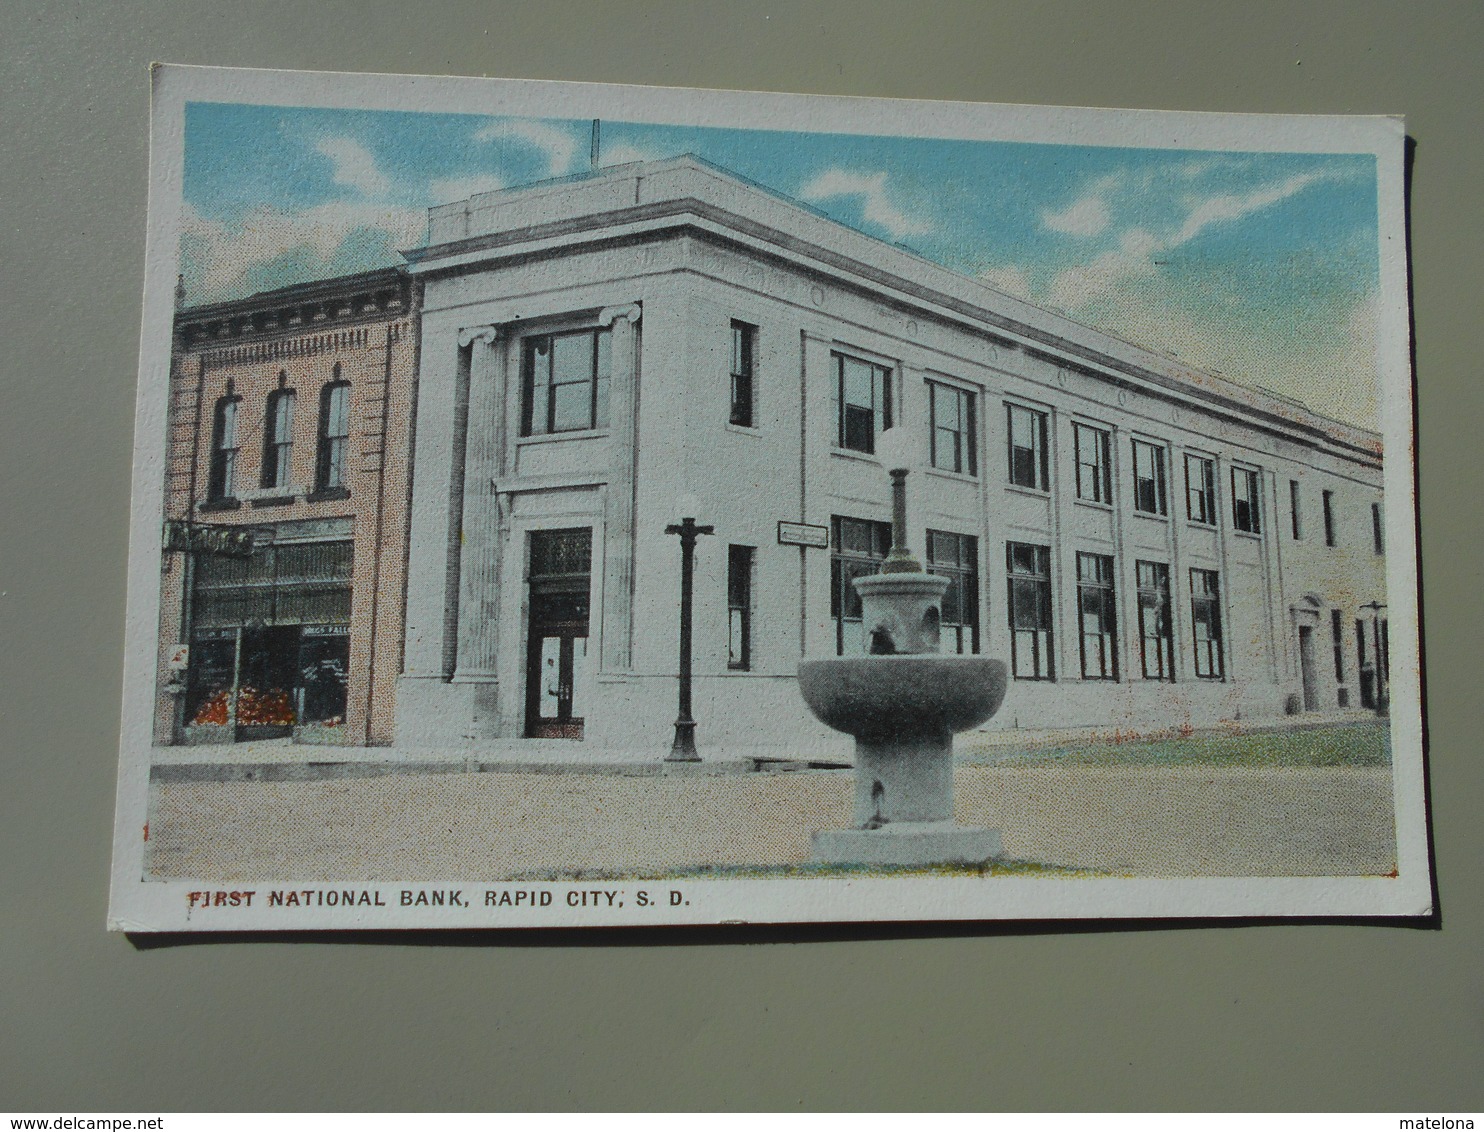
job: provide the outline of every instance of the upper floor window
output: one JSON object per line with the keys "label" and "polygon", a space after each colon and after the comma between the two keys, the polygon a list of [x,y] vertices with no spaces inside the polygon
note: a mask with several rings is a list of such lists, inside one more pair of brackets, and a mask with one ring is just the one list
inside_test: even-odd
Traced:
{"label": "upper floor window", "polygon": [[521,435],[528,436],[607,428],[611,371],[611,330],[592,329],[575,332],[527,337],[523,341],[522,377],[523,391]]}
{"label": "upper floor window", "polygon": [[340,489],[346,487],[349,426],[350,385],[342,381],[334,381],[323,387],[320,398],[319,437],[316,465],[316,490],[321,491]]}
{"label": "upper floor window", "polygon": [[1337,545],[1336,527],[1333,502],[1333,492],[1325,489],[1322,493],[1322,507],[1326,546],[1333,547]]}
{"label": "upper floor window", "polygon": [[865,652],[861,636],[862,606],[852,583],[854,578],[877,573],[890,548],[892,535],[890,523],[839,516],[832,518],[831,591],[831,614],[835,621],[837,654],[856,654]]}
{"label": "upper floor window", "polygon": [[1013,676],[1018,679],[1050,680],[1054,678],[1050,568],[1050,547],[1011,542],[1007,546],[1008,595]]}
{"label": "upper floor window", "polygon": [[1376,556],[1385,554],[1384,529],[1382,517],[1382,509],[1380,503],[1372,503],[1371,508],[1373,543],[1373,549]]}
{"label": "upper floor window", "polygon": [[942,652],[977,653],[979,649],[977,539],[972,536],[943,531],[927,530],[928,573],[949,578],[951,584],[944,594],[941,605]]}
{"label": "upper floor window", "polygon": [[876,436],[892,427],[892,371],[888,367],[837,353],[832,355],[835,367],[837,416],[837,445],[842,448],[874,454]]}
{"label": "upper floor window", "polygon": [[1195,674],[1204,679],[1222,679],[1224,674],[1222,650],[1222,626],[1219,605],[1219,577],[1216,571],[1192,568],[1190,574],[1192,601],[1192,616],[1195,658]]}
{"label": "upper floor window", "polygon": [[1192,522],[1210,525],[1216,522],[1214,462],[1208,458],[1192,454],[1185,454],[1185,473],[1187,488],[1187,518]]}
{"label": "upper floor window", "polygon": [[1079,499],[1102,503],[1112,503],[1110,436],[1108,431],[1081,424],[1073,424],[1076,467],[1076,491]]}
{"label": "upper floor window", "polygon": [[1146,680],[1174,681],[1173,632],[1171,609],[1169,565],[1162,563],[1136,561],[1142,674]]}
{"label": "upper floor window", "polygon": [[931,465],[935,468],[972,475],[977,474],[975,437],[975,399],[971,392],[929,380]]}
{"label": "upper floor window", "polygon": [[1007,404],[1008,462],[1009,482],[1016,486],[1044,491],[1049,490],[1049,476],[1046,413],[1015,404]]}
{"label": "upper floor window", "polygon": [[1300,540],[1303,536],[1303,524],[1302,520],[1300,487],[1298,480],[1290,480],[1291,527],[1293,540]]}
{"label": "upper floor window", "polygon": [[1237,467],[1232,467],[1232,478],[1233,525],[1236,530],[1254,534],[1260,534],[1260,475],[1256,470]]}
{"label": "upper floor window", "polygon": [[296,398],[295,390],[280,388],[269,395],[266,406],[261,484],[263,488],[286,488],[290,483],[292,443],[292,424]]}
{"label": "upper floor window", "polygon": [[215,407],[208,487],[208,495],[211,500],[223,500],[235,498],[235,480],[238,454],[237,421],[240,398],[230,394],[219,399]]}
{"label": "upper floor window", "polygon": [[1149,442],[1136,439],[1132,442],[1135,487],[1134,508],[1141,512],[1160,515],[1167,515],[1167,501],[1165,451],[1162,446]]}
{"label": "upper floor window", "polygon": [[746,427],[754,427],[754,376],[757,326],[734,320],[731,325],[730,406],[730,424]]}
{"label": "upper floor window", "polygon": [[1118,679],[1116,649],[1116,613],[1114,597],[1113,557],[1079,552],[1077,557],[1081,658],[1081,674],[1084,679],[1113,681]]}

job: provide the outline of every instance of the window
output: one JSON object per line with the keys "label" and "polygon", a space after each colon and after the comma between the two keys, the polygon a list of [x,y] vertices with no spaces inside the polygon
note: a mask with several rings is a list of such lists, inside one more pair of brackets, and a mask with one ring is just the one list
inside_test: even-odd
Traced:
{"label": "window", "polygon": [[1384,555],[1385,551],[1383,526],[1381,506],[1379,503],[1372,503],[1371,508],[1373,543],[1373,550],[1376,555]]}
{"label": "window", "polygon": [[1303,538],[1303,528],[1301,510],[1301,500],[1299,484],[1297,480],[1290,480],[1290,493],[1292,536],[1295,541]]}
{"label": "window", "polygon": [[290,480],[290,460],[292,448],[292,420],[296,397],[295,390],[280,388],[269,395],[266,408],[261,486],[265,488],[287,488]]}
{"label": "window", "polygon": [[730,406],[730,424],[751,428],[754,423],[754,374],[757,326],[734,320],[731,325]]}
{"label": "window", "polygon": [[1333,547],[1337,545],[1335,521],[1333,506],[1333,492],[1325,489],[1322,493],[1323,516],[1326,546]]}
{"label": "window", "polygon": [[836,516],[832,520],[831,599],[831,614],[835,621],[837,653],[857,655],[864,652],[861,626],[862,614],[860,600],[852,584],[854,578],[877,573],[890,548],[891,540],[891,525],[885,522]]}
{"label": "window", "polygon": [[892,426],[891,369],[842,354],[834,354],[837,413],[837,445],[842,448],[874,454],[876,437]]}
{"label": "window", "polygon": [[1219,579],[1216,571],[1192,568],[1190,572],[1195,653],[1195,672],[1198,678],[1218,680],[1224,677],[1222,649],[1221,620],[1219,606]]}
{"label": "window", "polygon": [[1343,636],[1343,614],[1338,608],[1331,608],[1331,615],[1332,641],[1333,646],[1335,677],[1337,683],[1343,684],[1345,680]]}
{"label": "window", "polygon": [[728,597],[729,619],[728,639],[729,643],[728,668],[735,670],[748,670],[751,666],[751,631],[753,575],[755,548],[741,545],[730,545],[728,555]]}
{"label": "window", "polygon": [[1237,467],[1232,467],[1232,480],[1233,525],[1236,530],[1253,534],[1260,534],[1260,513],[1259,492],[1260,474],[1256,470]]}
{"label": "window", "polygon": [[1135,510],[1142,512],[1160,515],[1167,515],[1165,451],[1161,445],[1135,439],[1132,443],[1135,484]]}
{"label": "window", "polygon": [[521,436],[542,435],[607,427],[611,361],[611,331],[604,328],[560,334],[532,336],[524,339],[522,366],[523,396]]}
{"label": "window", "polygon": [[317,456],[316,489],[320,491],[343,489],[346,485],[346,456],[349,433],[349,384],[341,381],[333,381],[322,388],[320,401],[319,440]]}
{"label": "window", "polygon": [[1214,462],[1210,459],[1192,454],[1185,454],[1185,473],[1187,488],[1187,512],[1189,521],[1210,525],[1216,522]]}
{"label": "window", "polygon": [[931,422],[930,446],[932,467],[972,475],[977,475],[975,435],[975,402],[973,393],[929,380],[928,385]]}
{"label": "window", "polygon": [[1052,620],[1049,547],[1011,542],[1007,544],[1009,619],[1012,648],[1012,672],[1016,679],[1050,680],[1055,678],[1051,645]]}
{"label": "window", "polygon": [[1093,680],[1117,680],[1116,637],[1113,561],[1112,556],[1078,553],[1077,558],[1082,678]]}
{"label": "window", "polygon": [[977,547],[977,539],[972,536],[929,530],[927,534],[928,573],[949,578],[951,584],[943,595],[941,611],[942,652],[977,653],[979,649]]}
{"label": "window", "polygon": [[1138,561],[1136,567],[1141,646],[1141,664],[1143,677],[1150,680],[1173,681],[1175,677],[1173,658],[1173,634],[1169,569],[1168,564]]}
{"label": "window", "polygon": [[1359,693],[1362,708],[1372,709],[1376,708],[1376,673],[1367,644],[1367,622],[1363,619],[1357,618],[1354,623],[1356,635]]}
{"label": "window", "polygon": [[1044,491],[1049,490],[1049,476],[1047,446],[1047,413],[1007,403],[1008,432],[1009,482],[1016,486]]}
{"label": "window", "polygon": [[1110,444],[1110,434],[1104,430],[1080,424],[1073,424],[1076,467],[1076,486],[1077,498],[1100,503],[1112,503]]}
{"label": "window", "polygon": [[235,396],[229,395],[218,399],[215,409],[208,489],[209,499],[214,501],[235,499],[235,478],[238,452],[237,429],[237,411],[241,400]]}

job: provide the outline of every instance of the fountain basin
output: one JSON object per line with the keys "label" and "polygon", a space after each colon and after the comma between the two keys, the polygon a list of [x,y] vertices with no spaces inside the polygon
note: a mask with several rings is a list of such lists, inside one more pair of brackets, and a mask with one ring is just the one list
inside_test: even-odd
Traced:
{"label": "fountain basin", "polygon": [[871,742],[949,737],[955,732],[971,729],[991,718],[1003,702],[1008,680],[1005,662],[985,656],[918,654],[904,655],[823,658],[801,661],[798,672],[800,692],[812,713],[831,728]]}

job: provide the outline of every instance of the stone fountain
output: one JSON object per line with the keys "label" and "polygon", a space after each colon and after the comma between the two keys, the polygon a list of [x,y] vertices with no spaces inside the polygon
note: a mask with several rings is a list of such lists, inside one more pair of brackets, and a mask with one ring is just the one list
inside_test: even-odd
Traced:
{"label": "stone fountain", "polygon": [[817,832],[812,843],[815,861],[895,865],[980,864],[1001,854],[999,830],[959,826],[953,820],[953,734],[978,726],[996,713],[1005,695],[1007,670],[1003,661],[980,656],[939,654],[941,602],[949,580],[926,573],[907,547],[906,482],[909,463],[900,429],[884,435],[878,450],[891,477],[893,501],[892,548],[877,575],[858,578],[853,583],[861,600],[864,655],[803,660],[799,668],[799,687],[808,707],[825,724],[856,738],[853,828]]}

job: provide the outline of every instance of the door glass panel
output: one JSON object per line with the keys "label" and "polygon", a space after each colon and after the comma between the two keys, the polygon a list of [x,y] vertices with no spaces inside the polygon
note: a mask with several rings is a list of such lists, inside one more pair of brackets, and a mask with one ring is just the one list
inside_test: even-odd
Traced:
{"label": "door glass panel", "polygon": [[570,676],[570,717],[576,721],[585,717],[587,654],[587,637],[577,637],[572,639],[572,668]]}
{"label": "door glass panel", "polygon": [[538,702],[538,714],[543,719],[558,719],[561,681],[560,661],[561,639],[558,635],[541,638],[540,649],[540,664]]}

